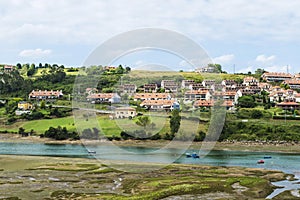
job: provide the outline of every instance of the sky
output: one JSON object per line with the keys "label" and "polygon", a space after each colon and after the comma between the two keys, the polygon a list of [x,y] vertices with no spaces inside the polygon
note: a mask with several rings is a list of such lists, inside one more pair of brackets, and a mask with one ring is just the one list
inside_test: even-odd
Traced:
{"label": "sky", "polygon": [[[300,73],[300,58],[298,54],[300,50],[300,1],[288,0],[254,0],[250,2],[245,0],[231,0],[227,1],[215,0],[132,0],[128,1],[120,0],[105,1],[101,0],[89,0],[85,2],[77,0],[55,0],[51,1],[35,0],[14,0],[8,1],[0,0],[0,45],[0,63],[6,64],[27,63],[55,63],[67,66],[82,66],[91,53],[99,46],[115,36],[137,29],[146,28],[158,28],[177,32],[191,39],[204,49],[213,61],[222,65],[224,70],[230,73],[254,71],[258,68],[263,68],[268,71],[274,71]],[[163,58],[168,59],[165,63],[176,70],[184,67],[181,59],[172,59],[172,56],[165,56],[159,52],[153,53],[141,52],[135,55],[119,60],[120,64],[131,66],[141,66],[147,63],[161,63]]]}

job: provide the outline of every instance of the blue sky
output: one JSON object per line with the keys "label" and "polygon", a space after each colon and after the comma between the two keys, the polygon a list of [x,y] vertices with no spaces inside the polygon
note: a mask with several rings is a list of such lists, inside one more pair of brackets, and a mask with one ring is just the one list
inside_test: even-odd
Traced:
{"label": "blue sky", "polygon": [[[29,62],[34,63],[45,62],[63,64],[67,66],[81,66],[92,51],[97,47],[114,36],[132,30],[146,27],[161,28],[178,32],[187,36],[203,47],[215,63],[220,63],[226,71],[232,72],[235,64],[235,72],[244,72],[253,71],[259,67],[271,71],[286,71],[288,64],[290,72],[296,73],[300,72],[300,59],[298,55],[300,48],[300,11],[300,1],[264,0],[254,0],[250,2],[245,0],[232,0],[228,1],[212,0],[168,0],[164,1],[154,0],[150,1],[144,0],[117,1],[91,0],[84,2],[77,0],[48,1],[36,0],[13,0],[0,2],[0,42],[2,47],[0,51],[0,63],[12,64]],[[160,56],[153,56],[137,54],[135,58],[130,57],[120,60],[120,64],[133,66],[143,63],[162,63]],[[166,63],[176,70],[181,68],[180,60],[165,56],[165,59],[170,59]]]}

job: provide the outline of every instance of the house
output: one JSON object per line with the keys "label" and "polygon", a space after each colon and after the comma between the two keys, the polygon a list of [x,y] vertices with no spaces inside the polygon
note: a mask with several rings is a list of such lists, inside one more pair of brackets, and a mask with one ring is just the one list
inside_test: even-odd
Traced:
{"label": "house", "polygon": [[156,92],[158,88],[157,85],[158,84],[144,84],[144,92],[147,93]]}
{"label": "house", "polygon": [[215,80],[203,80],[202,83],[203,86],[207,88],[210,88],[216,83]]}
{"label": "house", "polygon": [[203,83],[192,83],[194,84],[190,84],[189,87],[190,90],[198,90],[205,89],[205,87],[201,84]]}
{"label": "house", "polygon": [[229,85],[223,86],[222,90],[223,92],[230,91],[238,91],[240,89],[246,89],[247,86],[241,84],[237,84],[235,85]]}
{"label": "house", "polygon": [[178,84],[173,80],[162,80],[161,83],[161,88],[165,89],[166,92],[170,92],[175,93],[178,91]]}
{"label": "house", "polygon": [[188,101],[203,100],[210,100],[212,96],[210,92],[208,92],[210,91],[206,89],[204,90],[194,90],[186,91],[184,95],[184,101]]}
{"label": "house", "polygon": [[209,66],[197,68],[195,71],[197,73],[215,73],[216,71],[216,67],[213,65],[207,65]]}
{"label": "house", "polygon": [[39,90],[33,90],[29,95],[29,99],[32,100],[41,100],[52,101],[62,98],[63,96],[62,90],[58,91],[60,90],[55,91],[51,90],[52,91],[43,90],[45,91]]}
{"label": "house", "polygon": [[[203,108],[201,107],[209,108],[213,107],[215,103],[214,100],[199,100],[195,102],[193,106],[195,108]],[[225,101],[222,101],[224,102],[220,105],[226,107],[226,110],[230,110],[234,108],[234,102],[229,100]]]}
{"label": "house", "polygon": [[193,107],[196,108],[203,108],[201,107],[209,108],[213,106],[214,104],[213,105],[213,100],[198,100],[194,102]]}
{"label": "house", "polygon": [[104,70],[108,71],[112,70],[116,70],[116,67],[112,66],[106,66],[105,65]]}
{"label": "house", "polygon": [[221,83],[221,85],[225,86],[225,87],[237,85],[237,83],[233,80],[223,80]]}
{"label": "house", "polygon": [[295,74],[294,77],[295,80],[300,80],[300,74]]}
{"label": "house", "polygon": [[268,82],[281,82],[292,78],[292,75],[288,73],[276,72],[265,72],[261,77]]}
{"label": "house", "polygon": [[135,101],[142,100],[140,101],[149,100],[171,100],[172,98],[170,94],[168,93],[136,93],[134,96],[134,101]]}
{"label": "house", "polygon": [[190,85],[195,83],[195,81],[193,80],[182,80],[181,87],[183,89],[188,89]]}
{"label": "house", "polygon": [[173,108],[173,106],[178,106],[176,103],[175,105],[173,104],[177,101],[173,100],[145,100],[139,105],[142,107],[143,107],[153,110],[172,110]]}
{"label": "house", "polygon": [[123,94],[134,94],[136,92],[137,86],[134,84],[123,84],[125,85],[121,85],[120,88],[120,92]]}
{"label": "house", "polygon": [[3,69],[5,73],[6,72],[10,72],[14,70],[14,67],[11,65],[4,65]]}
{"label": "house", "polygon": [[299,109],[300,105],[300,104],[292,100],[293,101],[285,100],[284,102],[278,103],[277,102],[276,106],[285,110],[294,110]]}
{"label": "house", "polygon": [[129,107],[119,107],[114,110],[115,118],[132,118],[136,116],[136,109]]}
{"label": "house", "polygon": [[23,111],[28,110],[32,110],[33,108],[33,104],[29,103],[30,102],[21,101],[19,102],[18,103],[17,109],[18,108],[20,110],[25,110]]}
{"label": "house", "polygon": [[260,82],[258,85],[258,87],[260,87],[262,91],[270,91],[270,90],[272,86],[271,84],[267,83]]}
{"label": "house", "polygon": [[257,86],[249,86],[244,89],[246,90],[250,90],[254,92],[254,94],[259,94],[261,92],[261,88]]}
{"label": "house", "polygon": [[86,88],[85,93],[88,95],[95,93],[98,93],[98,89],[96,88]]}
{"label": "house", "polygon": [[227,91],[222,93],[223,99],[223,100],[228,101],[234,101],[235,99],[236,93],[238,92],[234,91]]}
{"label": "house", "polygon": [[300,80],[292,79],[288,80],[286,80],[281,83],[284,84],[285,84],[289,86],[291,90],[292,89],[300,89]]}
{"label": "house", "polygon": [[221,105],[226,107],[226,110],[233,110],[234,108],[234,101],[230,100],[226,100],[222,103],[223,104]]}
{"label": "house", "polygon": [[296,101],[297,103],[297,92],[293,90],[289,89],[290,90],[285,90],[281,89],[279,90],[273,90],[269,95],[270,101],[273,102],[289,101],[293,100],[291,101]]}
{"label": "house", "polygon": [[222,91],[224,87],[222,84],[215,84],[211,86],[211,89],[214,91]]}
{"label": "house", "polygon": [[33,105],[31,103],[23,101],[19,101],[21,102],[18,102],[18,106],[16,112],[15,110],[15,114],[19,116],[23,114],[30,114],[32,109],[33,109]]}
{"label": "house", "polygon": [[285,91],[281,90],[282,91],[274,91],[268,95],[271,102],[280,102],[285,100],[287,96]]}
{"label": "house", "polygon": [[247,76],[249,77],[245,77],[243,80],[243,84],[247,86],[257,86],[259,82],[258,79],[254,78],[255,77]]}
{"label": "house", "polygon": [[121,99],[121,97],[116,93],[93,93],[95,94],[91,94],[86,97],[88,98],[86,98],[88,102],[95,103],[120,103]]}

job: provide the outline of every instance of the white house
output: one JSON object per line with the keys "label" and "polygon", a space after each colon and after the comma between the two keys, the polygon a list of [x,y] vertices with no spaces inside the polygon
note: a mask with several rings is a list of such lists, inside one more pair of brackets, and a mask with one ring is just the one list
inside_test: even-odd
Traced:
{"label": "white house", "polygon": [[114,114],[115,114],[115,118],[132,118],[136,116],[136,110],[134,108],[128,107],[119,107],[115,109]]}

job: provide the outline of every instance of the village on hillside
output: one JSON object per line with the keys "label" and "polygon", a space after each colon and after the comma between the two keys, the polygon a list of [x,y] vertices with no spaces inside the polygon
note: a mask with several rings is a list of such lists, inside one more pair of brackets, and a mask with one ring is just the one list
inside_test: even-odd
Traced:
{"label": "village on hillside", "polygon": [[[183,105],[190,109],[200,109],[204,110],[213,107],[217,100],[223,100],[222,106],[226,107],[226,110],[233,111],[240,106],[239,99],[244,96],[250,96],[261,95],[264,97],[260,100],[265,104],[272,105],[283,109],[293,111],[299,109],[300,97],[300,74],[293,75],[288,73],[270,72],[264,72],[259,79],[249,75],[243,78],[242,82],[238,82],[234,80],[223,80],[219,82],[212,80],[205,79],[201,82],[197,82],[192,79],[186,79],[179,81],[169,79],[160,81],[160,83],[146,83],[142,85],[130,84],[121,84],[116,87],[114,92],[99,92],[100,88],[86,88],[84,93],[86,101],[92,104],[115,104],[117,109],[115,114],[118,118],[129,117],[134,117],[137,113],[134,107],[138,106],[147,110],[165,110],[182,109]],[[15,115],[29,114],[34,107],[33,102],[37,102],[45,101],[45,103],[53,103],[57,100],[62,98],[67,99],[62,90],[42,90],[38,88],[28,93],[28,98],[18,102],[18,108]],[[194,73],[214,73],[217,71],[211,66],[198,69]],[[0,73],[12,73],[17,67],[10,65],[4,65]],[[109,72],[117,70],[117,67],[109,66],[103,68]],[[118,108],[123,101],[127,99],[127,104],[125,108]],[[68,94],[69,101],[72,94]]]}

